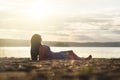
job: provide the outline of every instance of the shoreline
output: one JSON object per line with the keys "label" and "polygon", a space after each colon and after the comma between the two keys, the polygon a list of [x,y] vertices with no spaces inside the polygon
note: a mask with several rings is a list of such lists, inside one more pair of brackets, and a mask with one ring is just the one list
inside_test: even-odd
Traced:
{"label": "shoreline", "polygon": [[120,58],[113,58],[109,59],[103,58],[94,58],[88,61],[86,60],[53,60],[35,61],[30,61],[29,58],[0,58],[0,80],[24,80],[22,79],[29,80],[63,80],[119,80],[120,78]]}

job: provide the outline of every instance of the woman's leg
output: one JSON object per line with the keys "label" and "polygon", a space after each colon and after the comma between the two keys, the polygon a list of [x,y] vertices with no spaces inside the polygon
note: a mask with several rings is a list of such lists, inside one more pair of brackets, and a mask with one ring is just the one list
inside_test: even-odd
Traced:
{"label": "woman's leg", "polygon": [[92,58],[92,56],[90,55],[86,58],[81,58],[75,54],[72,50],[68,51],[63,51],[67,53],[70,60],[82,60],[85,59],[83,60],[88,60]]}
{"label": "woman's leg", "polygon": [[73,60],[77,60],[81,58],[79,57],[71,50],[67,51],[61,51],[67,54],[68,55],[68,59]]}

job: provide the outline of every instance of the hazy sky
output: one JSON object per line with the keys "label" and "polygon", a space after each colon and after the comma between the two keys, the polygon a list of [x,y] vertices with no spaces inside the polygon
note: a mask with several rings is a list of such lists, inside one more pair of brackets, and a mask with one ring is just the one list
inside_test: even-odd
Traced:
{"label": "hazy sky", "polygon": [[113,42],[120,41],[120,0],[0,0],[0,38],[20,39],[30,39],[31,37],[34,33],[38,33],[42,35],[44,41],[67,41],[86,42]]}

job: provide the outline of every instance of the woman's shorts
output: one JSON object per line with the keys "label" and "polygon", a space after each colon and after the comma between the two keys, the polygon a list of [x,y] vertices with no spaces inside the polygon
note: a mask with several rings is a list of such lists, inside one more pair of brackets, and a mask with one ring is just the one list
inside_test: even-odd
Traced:
{"label": "woman's shorts", "polygon": [[59,53],[54,53],[53,55],[54,59],[68,59],[68,54],[67,56],[66,52],[57,52]]}

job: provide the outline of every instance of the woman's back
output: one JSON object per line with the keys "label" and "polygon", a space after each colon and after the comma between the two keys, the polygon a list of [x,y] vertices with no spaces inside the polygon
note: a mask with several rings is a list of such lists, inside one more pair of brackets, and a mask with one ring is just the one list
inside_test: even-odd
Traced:
{"label": "woman's back", "polygon": [[52,59],[52,52],[51,52],[49,47],[45,45],[41,45],[39,49],[39,60],[45,60]]}

